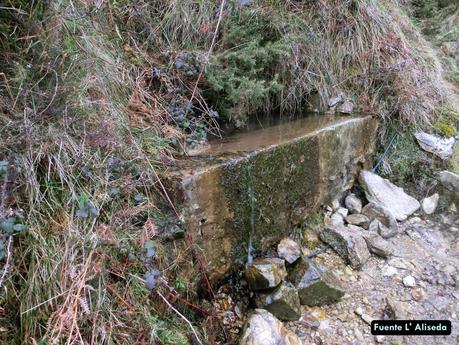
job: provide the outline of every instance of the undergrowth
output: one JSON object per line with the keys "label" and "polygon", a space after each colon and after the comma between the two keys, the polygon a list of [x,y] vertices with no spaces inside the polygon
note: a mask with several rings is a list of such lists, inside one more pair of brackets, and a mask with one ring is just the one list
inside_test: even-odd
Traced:
{"label": "undergrowth", "polygon": [[[164,212],[179,213],[171,203],[160,176],[174,161],[175,154],[205,140],[208,134],[219,135],[219,121],[229,121],[242,127],[251,115],[260,111],[282,113],[301,113],[311,94],[319,93],[323,103],[340,92],[345,92],[356,101],[359,110],[378,114],[383,120],[420,126],[436,121],[438,107],[447,105],[446,93],[439,82],[438,61],[423,47],[423,39],[395,0],[254,1],[242,6],[239,1],[181,0],[168,1],[38,0],[5,0],[0,7],[0,155],[1,167],[6,165],[16,174],[6,180],[0,206],[2,265],[11,258],[11,264],[0,284],[0,342],[11,344],[185,344],[201,339],[206,344],[223,343],[224,333],[211,311],[195,305],[196,293],[179,277],[172,277],[175,284],[170,284],[162,270],[166,267],[173,273],[174,263],[169,261],[159,234],[165,231]],[[392,171],[402,179],[415,178],[397,173],[399,164],[395,156]],[[400,143],[404,149],[412,148],[411,143]]]}

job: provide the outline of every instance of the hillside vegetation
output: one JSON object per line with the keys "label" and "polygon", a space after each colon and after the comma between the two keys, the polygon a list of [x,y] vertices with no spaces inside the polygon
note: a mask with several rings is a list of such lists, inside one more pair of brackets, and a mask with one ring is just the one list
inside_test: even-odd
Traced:
{"label": "hillside vegetation", "polygon": [[[15,344],[189,344],[190,327],[144,284],[146,267],[166,268],[160,246],[149,241],[174,209],[159,175],[174,163],[174,155],[219,133],[222,122],[241,128],[257,113],[269,113],[281,116],[304,113],[313,95],[319,95],[323,104],[342,91],[355,101],[358,111],[373,113],[381,117],[383,143],[385,128],[409,129],[423,127],[441,133],[456,128],[457,115],[452,105],[450,82],[458,84],[458,54],[437,55],[436,46],[425,40],[422,31],[444,46],[446,42],[457,42],[457,24],[443,30],[444,20],[433,21],[444,15],[457,23],[458,8],[441,1],[355,0],[282,1],[278,0],[241,1],[181,0],[162,1],[96,0],[3,0],[0,5],[0,176],[3,187],[0,192],[0,259],[4,270],[0,280],[0,343]],[[190,291],[178,276],[168,283],[173,292],[167,297],[192,321],[203,340],[210,344],[225,338],[224,328],[212,317],[195,311],[196,292]],[[155,253],[153,263],[147,258],[152,249]]]}

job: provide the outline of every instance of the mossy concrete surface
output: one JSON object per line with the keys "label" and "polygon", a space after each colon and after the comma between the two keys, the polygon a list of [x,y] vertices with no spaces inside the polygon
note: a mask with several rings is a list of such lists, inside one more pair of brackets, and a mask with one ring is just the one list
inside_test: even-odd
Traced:
{"label": "mossy concrete surface", "polygon": [[[208,273],[211,281],[216,282],[234,267],[243,266],[247,261],[250,241],[253,248],[252,255],[256,256],[277,243],[291,231],[294,227],[316,211],[318,207],[331,201],[352,186],[359,169],[370,167],[378,124],[376,119],[370,116],[364,117],[346,118],[342,121],[316,130],[286,142],[257,150],[253,152],[224,158],[218,158],[214,161],[193,162],[169,178],[173,198],[187,227],[187,238],[192,240],[192,246],[204,256]],[[189,249],[191,242],[182,245],[175,243],[175,257],[185,259],[180,264],[181,270],[185,266],[189,277],[195,277],[196,267],[191,259],[187,259],[182,250]]]}

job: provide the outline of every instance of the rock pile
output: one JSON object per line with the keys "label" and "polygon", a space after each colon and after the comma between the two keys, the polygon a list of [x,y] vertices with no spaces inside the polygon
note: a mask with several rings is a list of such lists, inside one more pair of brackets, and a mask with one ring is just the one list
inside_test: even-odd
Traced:
{"label": "rock pile", "polygon": [[332,273],[317,265],[310,259],[304,257],[300,245],[290,239],[284,239],[278,244],[277,251],[279,257],[263,258],[257,258],[245,268],[245,277],[248,287],[254,292],[254,303],[258,309],[249,317],[244,328],[240,344],[248,345],[291,344],[301,344],[300,340],[294,335],[284,331],[281,321],[294,321],[301,318],[301,305],[315,306],[334,303],[344,296],[345,292],[339,281]]}
{"label": "rock pile", "polygon": [[[392,251],[388,239],[399,234],[399,225],[397,221],[403,221],[419,209],[421,205],[417,200],[405,193],[403,189],[396,186],[390,182],[369,171],[362,171],[359,178],[360,185],[364,192],[368,202],[365,206],[363,200],[351,193],[344,200],[344,208],[334,200],[333,207],[336,211],[327,219],[325,228],[320,233],[321,240],[327,243],[352,267],[356,269],[361,269],[369,257],[370,253],[382,257],[388,257],[392,255]],[[433,214],[438,204],[438,193],[422,201],[422,208],[425,214]]]}

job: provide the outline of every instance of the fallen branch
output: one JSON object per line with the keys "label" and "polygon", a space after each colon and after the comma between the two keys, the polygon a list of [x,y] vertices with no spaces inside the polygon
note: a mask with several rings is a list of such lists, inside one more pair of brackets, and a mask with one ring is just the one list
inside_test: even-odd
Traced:
{"label": "fallen branch", "polygon": [[188,324],[191,329],[197,340],[200,345],[204,345],[203,344],[193,326],[191,322],[182,314],[175,308],[174,308],[168,300],[162,295],[160,291],[156,291],[156,292],[161,299],[178,315]]}

